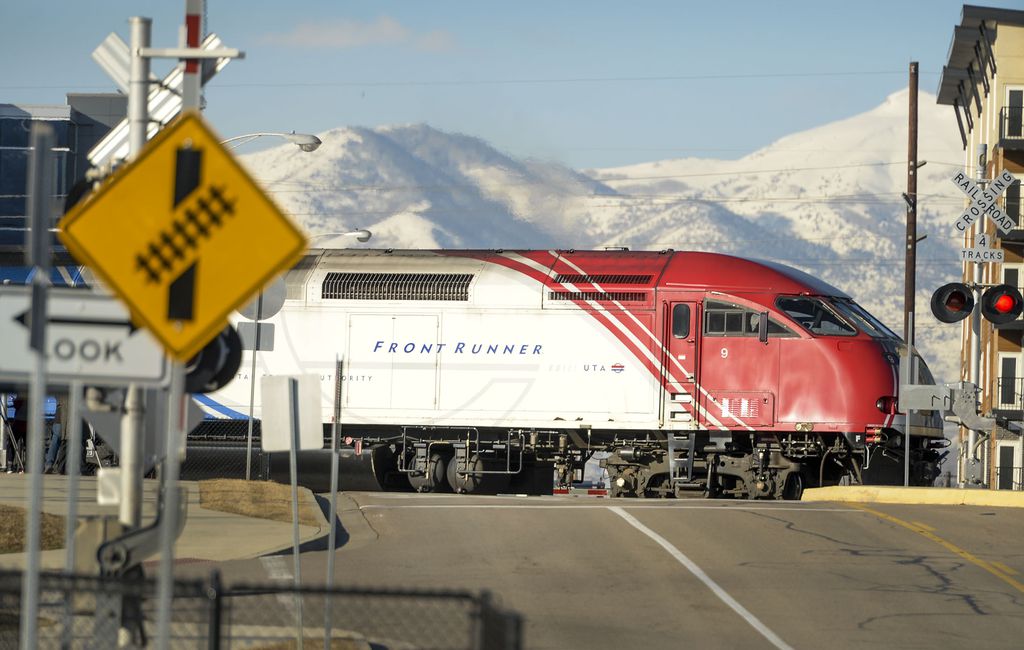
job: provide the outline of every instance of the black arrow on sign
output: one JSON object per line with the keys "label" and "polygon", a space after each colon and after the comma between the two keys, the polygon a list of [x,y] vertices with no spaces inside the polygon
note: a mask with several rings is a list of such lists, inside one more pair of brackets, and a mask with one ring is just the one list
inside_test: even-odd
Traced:
{"label": "black arrow on sign", "polygon": [[[84,325],[127,328],[130,335],[138,329],[130,320],[118,321],[110,320],[88,319],[79,319],[70,317],[68,318],[47,318],[47,324],[54,324]],[[27,310],[12,319],[29,329],[30,327],[30,310]]]}
{"label": "black arrow on sign", "polygon": [[[168,320],[192,320],[194,311],[195,284],[198,259],[172,280],[168,288]],[[173,207],[175,208],[199,187],[201,174],[201,151],[189,148],[181,148],[177,150]]]}

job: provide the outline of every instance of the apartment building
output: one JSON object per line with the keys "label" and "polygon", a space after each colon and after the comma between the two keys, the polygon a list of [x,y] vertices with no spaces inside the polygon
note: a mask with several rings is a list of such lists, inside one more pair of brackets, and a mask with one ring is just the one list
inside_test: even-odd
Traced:
{"label": "apartment building", "polygon": [[[953,37],[938,89],[938,103],[951,106],[957,121],[950,128],[958,128],[964,147],[964,174],[974,179],[994,179],[1006,169],[1018,178],[1024,178],[1024,11],[964,5],[959,26],[954,27]],[[1000,424],[992,438],[978,437],[964,430],[960,438],[969,457],[960,456],[960,480],[995,489],[1024,489],[1024,342],[1024,318],[1000,325],[982,320],[977,333],[972,328],[972,319],[963,320],[961,379],[977,382],[981,389],[981,412],[996,416]],[[997,205],[1014,223],[1009,233],[999,232],[990,218],[975,222],[964,234],[963,247],[973,247],[981,233],[989,234],[993,247],[1003,248],[1004,263],[964,263],[963,280],[984,285],[1007,284],[1024,289],[1024,221],[1021,214],[1020,182],[1006,189]]]}

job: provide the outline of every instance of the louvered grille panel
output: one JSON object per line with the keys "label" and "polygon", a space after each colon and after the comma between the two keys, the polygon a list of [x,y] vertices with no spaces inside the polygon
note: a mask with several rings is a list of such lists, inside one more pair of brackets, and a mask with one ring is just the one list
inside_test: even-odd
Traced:
{"label": "louvered grille panel", "polygon": [[647,298],[646,294],[642,292],[634,292],[616,291],[608,292],[586,291],[579,292],[557,291],[553,291],[549,293],[549,299],[557,301],[561,300],[572,301],[576,300],[606,302],[610,301],[623,302],[645,302]]}
{"label": "louvered grille panel", "polygon": [[327,274],[322,285],[322,299],[361,300],[404,300],[427,301],[469,301],[468,290],[473,278],[473,274],[403,273],[341,273],[333,272]]}
{"label": "louvered grille panel", "polygon": [[612,284],[649,285],[652,279],[652,275],[616,274],[596,274],[592,275],[580,274],[559,274],[554,278],[557,283],[610,285]]}

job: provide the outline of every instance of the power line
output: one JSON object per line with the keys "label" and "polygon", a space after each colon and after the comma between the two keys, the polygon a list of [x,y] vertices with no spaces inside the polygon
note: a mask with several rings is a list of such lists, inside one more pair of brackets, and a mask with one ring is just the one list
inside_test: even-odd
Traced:
{"label": "power line", "polygon": [[329,80],[282,82],[271,81],[267,82],[217,83],[218,87],[230,88],[255,87],[320,87],[324,86],[339,87],[427,87],[509,85],[583,84],[588,83],[634,83],[680,81],[708,81],[750,79],[808,78],[903,75],[904,71],[843,71],[711,74],[701,75],[667,75],[588,77],[480,79],[446,80],[347,81]]}

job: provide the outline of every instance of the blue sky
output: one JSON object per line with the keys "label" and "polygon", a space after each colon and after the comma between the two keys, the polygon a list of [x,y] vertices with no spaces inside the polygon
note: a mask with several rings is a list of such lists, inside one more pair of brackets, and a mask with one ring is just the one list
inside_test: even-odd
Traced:
{"label": "blue sky", "polygon": [[[638,0],[631,2],[523,0],[513,3],[454,1],[276,1],[208,0],[208,30],[218,33],[228,46],[246,51],[246,59],[233,62],[206,87],[207,119],[224,138],[254,131],[320,132],[331,128],[423,122],[444,130],[474,135],[513,155],[554,160],[579,168],[613,166],[682,156],[738,158],[788,134],[866,111],[906,85],[909,61],[921,63],[921,91],[934,92],[963,3],[945,0],[773,1],[736,0],[726,3]],[[89,55],[111,30],[128,40],[128,17],[136,14],[153,18],[153,47],[175,47],[185,0],[2,1],[0,103],[64,103],[64,92],[109,92],[115,88]],[[985,5],[1024,10],[1024,1],[987,1]],[[153,71],[162,76],[171,64],[155,61]]]}

